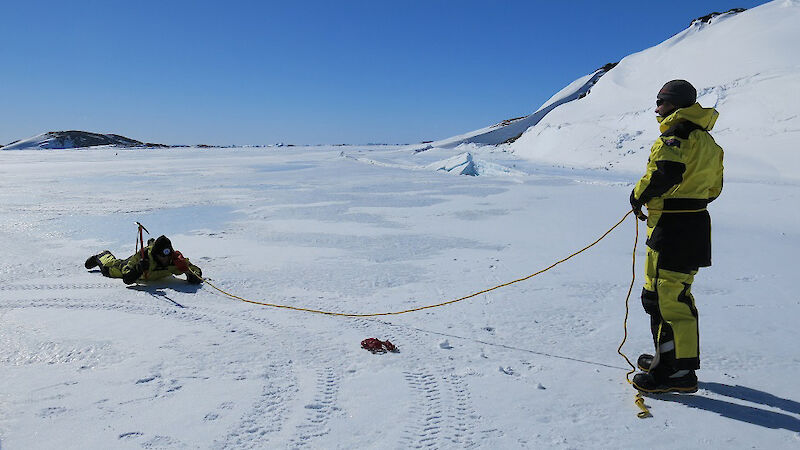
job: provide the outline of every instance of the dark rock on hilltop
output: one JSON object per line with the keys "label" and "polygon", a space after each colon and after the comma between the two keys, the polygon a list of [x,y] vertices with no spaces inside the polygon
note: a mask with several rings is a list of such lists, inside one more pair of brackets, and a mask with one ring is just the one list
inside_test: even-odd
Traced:
{"label": "dark rock on hilltop", "polygon": [[697,18],[692,21],[690,25],[692,25],[695,23],[709,23],[715,17],[725,14],[737,14],[746,11],[746,8],[733,8],[729,10],[724,12],[713,12],[704,16]]}
{"label": "dark rock on hilltop", "polygon": [[16,141],[1,148],[5,150],[44,149],[61,149],[84,148],[99,146],[112,146],[124,148],[165,148],[170,146],[161,144],[149,143],[144,143],[140,141],[116,134],[102,134],[84,131],[72,130],[67,131],[59,131],[47,132],[27,139]]}
{"label": "dark rock on hilltop", "polygon": [[[102,134],[73,130],[65,131],[49,132],[44,134],[55,144],[60,146],[60,148],[77,148],[107,145],[116,145],[122,147],[136,147],[145,145],[143,142],[115,134]],[[59,147],[50,147],[54,149]]]}

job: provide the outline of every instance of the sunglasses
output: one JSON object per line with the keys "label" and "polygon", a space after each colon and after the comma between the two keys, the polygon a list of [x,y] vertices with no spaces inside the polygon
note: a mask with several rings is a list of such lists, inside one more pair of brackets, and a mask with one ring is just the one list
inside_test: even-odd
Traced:
{"label": "sunglasses", "polygon": [[656,101],[656,105],[659,106],[660,106],[666,102],[662,99],[657,99]]}

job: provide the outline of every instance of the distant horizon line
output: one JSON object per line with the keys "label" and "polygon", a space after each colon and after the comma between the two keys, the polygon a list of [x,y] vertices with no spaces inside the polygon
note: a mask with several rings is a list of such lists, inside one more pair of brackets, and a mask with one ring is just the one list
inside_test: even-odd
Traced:
{"label": "distant horizon line", "polygon": [[[0,149],[14,145],[41,136],[51,135],[56,138],[61,134],[76,133],[94,136],[112,136],[116,138],[122,138],[129,141],[137,143],[132,145],[119,145],[111,143],[74,147],[50,148],[39,148],[42,149],[59,149],[86,148],[106,146],[116,146],[120,148],[189,148],[193,147],[204,148],[263,147],[302,147],[325,146],[397,146],[427,144],[434,142],[433,140],[428,140],[417,142],[377,142],[355,143],[295,143],[277,142],[269,144],[258,144],[254,143],[242,144],[206,144],[202,143],[194,144],[165,144],[150,142],[139,141],[117,133],[101,133],[90,131],[72,129],[74,130],[67,130],[47,131],[25,138],[16,140],[7,144],[0,144]],[[36,148],[36,144],[29,148]]]}

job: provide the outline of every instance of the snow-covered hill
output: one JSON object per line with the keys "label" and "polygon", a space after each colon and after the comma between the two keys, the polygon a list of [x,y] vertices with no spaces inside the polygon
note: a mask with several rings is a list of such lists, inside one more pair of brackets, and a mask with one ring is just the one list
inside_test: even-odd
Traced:
{"label": "snow-covered hill", "polygon": [[[698,101],[705,107],[716,107],[721,115],[712,134],[726,151],[726,177],[800,179],[800,152],[796,152],[796,142],[800,134],[800,52],[796,49],[800,41],[800,0],[776,0],[767,4],[739,13],[732,12],[693,22],[687,29],[656,46],[626,57],[594,83],[589,94],[559,105],[537,120],[513,144],[503,145],[502,149],[536,162],[569,167],[615,169],[633,172],[641,170],[652,143],[659,133],[654,111],[655,94],[665,82],[675,78],[688,79],[698,90]],[[490,140],[471,137],[475,135],[486,137],[488,129],[499,136],[499,132],[491,128],[433,143],[432,147],[448,147],[455,143],[501,144],[507,137]],[[553,98],[563,98],[584,84],[591,74],[577,80]],[[552,98],[538,111],[546,111],[553,102]]]}
{"label": "snow-covered hill", "polygon": [[85,148],[99,146],[134,147],[163,147],[163,145],[146,143],[115,134],[102,134],[83,131],[72,130],[68,131],[63,131],[47,132],[0,147],[0,150],[50,149],[58,149]]}
{"label": "snow-covered hill", "polygon": [[609,64],[604,67],[575,81],[554,95],[534,113],[524,117],[506,120],[488,127],[431,143],[426,148],[452,148],[463,144],[496,145],[518,138],[524,131],[538,123],[544,116],[557,107],[565,103],[581,98],[586,95],[597,82],[614,64]]}

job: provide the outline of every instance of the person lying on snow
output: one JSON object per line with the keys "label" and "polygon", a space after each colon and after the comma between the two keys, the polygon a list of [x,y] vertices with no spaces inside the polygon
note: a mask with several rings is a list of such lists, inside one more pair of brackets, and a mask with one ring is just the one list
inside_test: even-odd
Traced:
{"label": "person lying on snow", "polygon": [[110,251],[106,250],[101,253],[90,256],[85,263],[85,269],[91,269],[99,266],[102,274],[107,277],[114,278],[121,278],[125,284],[131,284],[141,280],[144,281],[161,279],[171,275],[179,275],[185,273],[187,282],[193,284],[202,284],[202,274],[201,269],[194,265],[178,251],[174,250],[170,241],[166,236],[162,235],[155,240],[151,238],[144,249],[123,260],[116,258]]}

